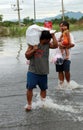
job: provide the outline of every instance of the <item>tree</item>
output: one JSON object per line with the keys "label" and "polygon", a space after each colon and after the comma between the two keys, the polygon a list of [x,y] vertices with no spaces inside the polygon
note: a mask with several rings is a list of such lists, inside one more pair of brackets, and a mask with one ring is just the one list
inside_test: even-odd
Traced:
{"label": "tree", "polygon": [[3,16],[4,15],[0,15],[0,20],[2,23]]}
{"label": "tree", "polygon": [[34,20],[29,18],[30,17],[27,17],[23,19],[23,22],[26,26],[28,24],[32,24]]}
{"label": "tree", "polygon": [[78,20],[83,21],[83,16]]}

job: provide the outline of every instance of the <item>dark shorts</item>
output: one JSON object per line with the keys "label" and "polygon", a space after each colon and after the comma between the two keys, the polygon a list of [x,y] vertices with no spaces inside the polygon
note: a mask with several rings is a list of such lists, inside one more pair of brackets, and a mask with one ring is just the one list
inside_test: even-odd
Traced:
{"label": "dark shorts", "polygon": [[37,84],[41,90],[46,90],[48,88],[47,85],[47,75],[43,75],[35,74],[31,72],[28,72],[27,75],[27,83],[26,87],[27,89],[31,89],[36,88]]}
{"label": "dark shorts", "polygon": [[61,71],[69,72],[70,70],[70,65],[71,61],[69,60],[64,60],[63,64],[61,65],[56,65],[56,72],[63,72]]}

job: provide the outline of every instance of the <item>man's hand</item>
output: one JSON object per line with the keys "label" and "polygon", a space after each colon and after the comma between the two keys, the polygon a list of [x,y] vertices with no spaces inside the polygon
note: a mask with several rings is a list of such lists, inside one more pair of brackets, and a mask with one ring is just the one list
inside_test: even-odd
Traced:
{"label": "man's hand", "polygon": [[38,45],[34,45],[33,48],[34,52],[35,51],[38,49]]}
{"label": "man's hand", "polygon": [[25,53],[25,57],[29,60],[31,58],[38,48],[38,46],[36,45],[33,46],[29,45],[29,47],[28,47],[26,52]]}

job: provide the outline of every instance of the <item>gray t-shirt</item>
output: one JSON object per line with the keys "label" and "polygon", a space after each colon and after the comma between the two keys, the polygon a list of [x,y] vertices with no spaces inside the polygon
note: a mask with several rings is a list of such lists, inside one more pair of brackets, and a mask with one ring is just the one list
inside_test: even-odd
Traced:
{"label": "gray t-shirt", "polygon": [[33,72],[33,73],[42,75],[50,73],[49,72],[49,44],[43,44],[45,45],[39,44],[38,47],[38,49],[31,58],[30,61],[29,69],[28,70],[29,72]]}

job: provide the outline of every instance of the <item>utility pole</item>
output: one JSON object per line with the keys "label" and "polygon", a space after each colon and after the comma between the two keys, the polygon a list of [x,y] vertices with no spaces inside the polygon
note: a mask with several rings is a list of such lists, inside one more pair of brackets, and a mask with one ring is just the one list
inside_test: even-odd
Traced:
{"label": "utility pole", "polygon": [[35,0],[34,1],[34,23],[36,23],[36,11]]}
{"label": "utility pole", "polygon": [[20,27],[20,10],[23,10],[20,8],[19,1],[20,0],[17,0],[17,5],[15,4],[11,5],[14,11],[17,11],[18,15],[18,19],[19,25]]}
{"label": "utility pole", "polygon": [[21,10],[19,6],[19,0],[17,0],[17,7],[18,17],[19,27],[20,25],[20,10]]}
{"label": "utility pole", "polygon": [[65,12],[64,7],[63,0],[61,0],[62,10],[61,9],[62,13],[62,20],[64,20],[64,10]]}

